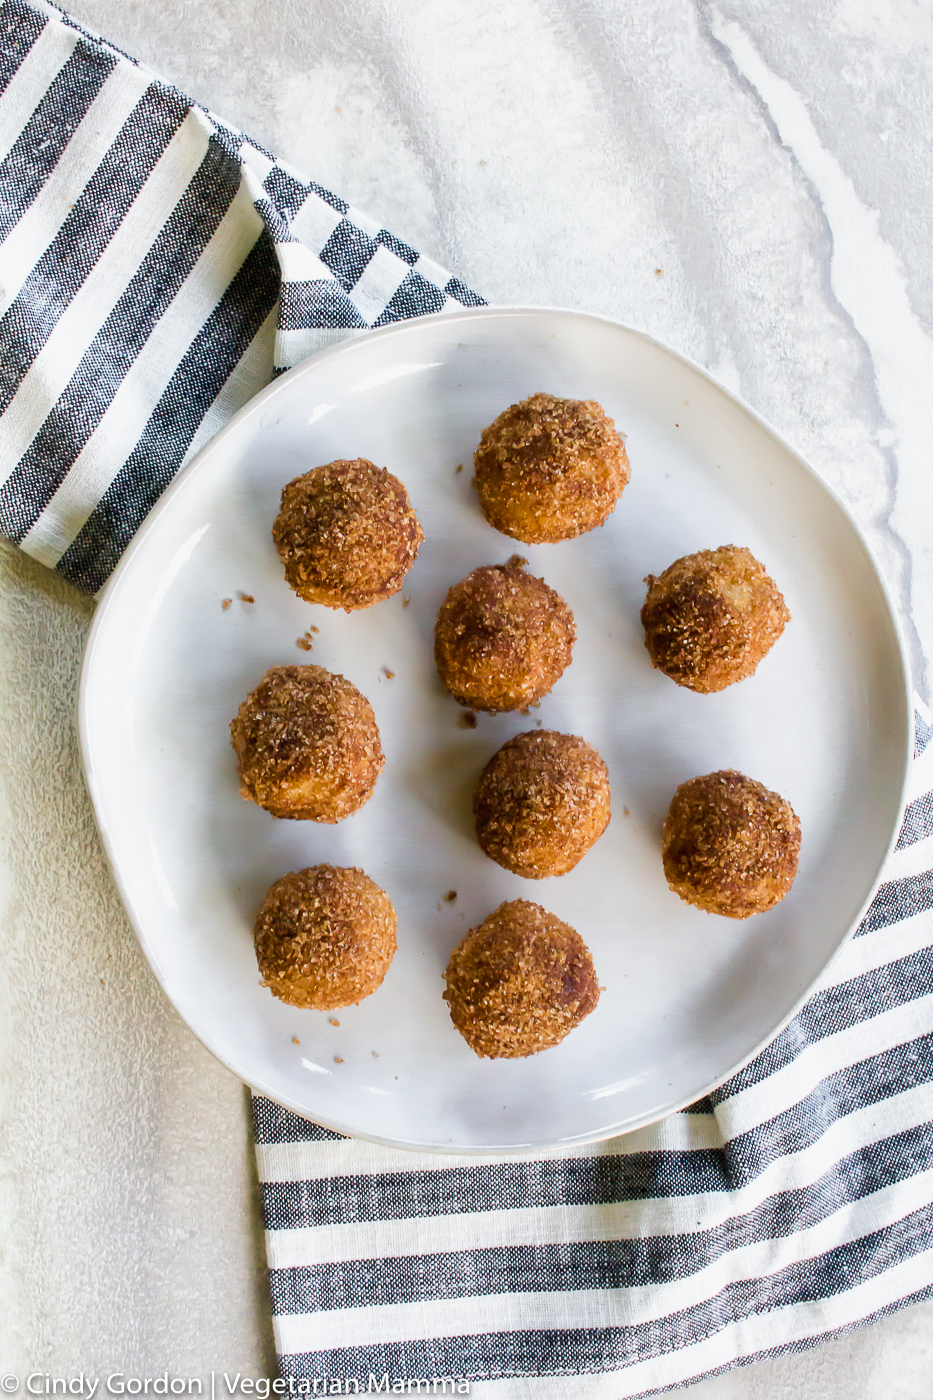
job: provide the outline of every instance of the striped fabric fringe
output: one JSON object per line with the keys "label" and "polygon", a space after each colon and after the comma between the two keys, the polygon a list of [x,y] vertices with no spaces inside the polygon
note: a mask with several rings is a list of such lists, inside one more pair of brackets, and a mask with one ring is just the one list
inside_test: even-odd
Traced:
{"label": "striped fabric fringe", "polygon": [[181,466],[271,377],[348,334],[420,314],[483,304],[466,286],[343,200],[314,184],[42,0],[0,2],[0,532],[89,592],[100,590],[139,525]]}
{"label": "striped fabric fringe", "polygon": [[357,1142],[316,1126],[257,1096],[254,1111],[277,1347],[291,1393],[389,1393],[398,1380],[419,1379],[424,1393],[470,1393],[477,1400],[617,1400],[661,1391],[788,1350],[801,1350],[933,1294],[933,730],[925,710],[916,714],[917,749],[909,804],[896,850],[864,921],[802,1011],[748,1066],[702,1102],[653,1126],[599,1145],[541,1155],[485,1158],[420,1155]]}
{"label": "striped fabric fringe", "polygon": [[[624,1397],[664,1389],[776,1351],[810,1345],[933,1292],[933,729],[920,714],[913,794],[897,850],[867,918],[807,1007],[766,1050],[707,1101],[627,1138],[563,1153],[493,1159],[417,1156],[344,1139],[256,1098],[255,1120],[281,1372],[294,1393],[442,1393],[503,1397]],[[0,0],[0,529],[36,557],[96,593],[173,474],[275,373],[355,331],[415,315],[481,303],[462,283],[41,0]]]}

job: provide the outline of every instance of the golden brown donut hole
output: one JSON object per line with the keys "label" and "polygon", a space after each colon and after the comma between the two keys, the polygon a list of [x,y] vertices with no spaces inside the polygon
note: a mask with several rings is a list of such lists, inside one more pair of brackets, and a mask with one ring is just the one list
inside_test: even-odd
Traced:
{"label": "golden brown donut hole", "polygon": [[533,879],[562,875],[573,869],[600,837],[610,820],[610,791],[607,767],[598,752],[580,737],[541,729],[518,734],[499,749],[484,769],[474,797],[474,812],[478,842],[485,853],[500,865],[518,875]]}
{"label": "golden brown donut hole", "polygon": [[326,864],[287,874],[269,888],[254,924],[254,947],[264,986],[278,999],[296,1007],[324,1010],[355,1004],[375,991],[384,979],[396,949],[396,912],[386,893],[359,868],[337,868]]}
{"label": "golden brown donut hole", "polygon": [[525,709],[548,693],[570,663],[576,632],[571,611],[562,598],[544,582],[514,565],[481,566],[450,589],[438,613],[435,631],[435,659],[442,682],[458,702],[475,710],[493,712]]}
{"label": "golden brown donut hole", "polygon": [[790,804],[778,794],[735,770],[723,770],[689,780],[677,788],[663,829],[662,852],[664,872],[671,889],[685,901],[707,912],[741,920],[772,908],[788,894],[796,874],[801,838],[799,821]]}
{"label": "golden brown donut hole", "polygon": [[495,529],[525,543],[555,542],[575,537],[605,523],[629,479],[629,466],[623,439],[598,403],[538,393],[509,407],[484,430],[474,457],[475,477],[480,504],[486,519]]}
{"label": "golden brown donut hole", "polygon": [[232,745],[237,756],[241,795],[276,817],[335,823],[357,811],[369,800],[385,762],[375,718],[369,702],[350,681],[317,665],[272,667],[242,703],[230,727]]}
{"label": "golden brown donut hole", "polygon": [[447,990],[443,993],[454,1025],[479,1057],[512,1058],[529,1056],[560,1043],[596,1006],[600,991],[589,950],[577,931],[540,906],[523,899],[503,903],[478,926],[470,930],[452,953],[446,973]]}
{"label": "golden brown donut hole", "polygon": [[348,611],[368,607],[397,593],[414,562],[424,536],[403,484],[393,474],[365,459],[333,461],[294,479],[282,491],[280,511],[271,530],[290,587],[305,601]]}
{"label": "golden brown donut hole", "polygon": [[646,645],[653,665],[681,685],[701,693],[715,692],[752,675],[791,618],[782,596],[763,567],[747,548],[730,545],[689,555],[675,561],[659,576],[647,576],[648,594],[641,611]]}

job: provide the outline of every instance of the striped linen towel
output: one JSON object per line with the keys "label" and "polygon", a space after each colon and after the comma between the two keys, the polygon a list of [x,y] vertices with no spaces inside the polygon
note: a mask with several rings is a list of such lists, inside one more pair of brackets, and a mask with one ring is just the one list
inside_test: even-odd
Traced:
{"label": "striped linen towel", "polygon": [[[668,1388],[781,1350],[804,1348],[933,1293],[933,728],[919,711],[912,794],[899,844],[864,923],[800,1015],[747,1067],[693,1109],[619,1140],[569,1151],[491,1159],[418,1156],[339,1137],[257,1097],[255,1123],[280,1367],[293,1394],[466,1393],[484,1397],[628,1397]],[[96,593],[149,509],[182,464],[274,373],[358,329],[482,300],[440,268],[43,2],[1,0],[0,38],[0,529],[33,555]]]}
{"label": "striped linen towel", "polygon": [[411,316],[482,304],[464,285],[344,201],[311,183],[113,48],[92,38],[49,4],[4,0],[0,4],[0,414],[0,530],[32,555],[93,593],[102,587],[138,526],[179,468],[271,377],[348,334]]}

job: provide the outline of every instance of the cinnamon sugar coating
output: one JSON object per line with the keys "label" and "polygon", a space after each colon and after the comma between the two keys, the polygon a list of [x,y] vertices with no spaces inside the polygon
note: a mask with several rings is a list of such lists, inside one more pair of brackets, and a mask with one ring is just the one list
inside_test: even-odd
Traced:
{"label": "cinnamon sugar coating", "polygon": [[500,748],[484,769],[474,797],[474,812],[478,842],[485,853],[500,865],[521,876],[534,879],[562,875],[573,869],[600,837],[610,820],[610,791],[607,767],[598,752],[579,737],[546,730],[534,730],[518,734]]}
{"label": "cinnamon sugar coating", "polygon": [[326,864],[290,873],[275,882],[267,893],[254,924],[254,946],[263,984],[280,1000],[296,1007],[326,1010],[355,1004],[376,990],[383,981],[396,949],[396,912],[386,893],[358,868],[338,868]]}
{"label": "cinnamon sugar coating", "polygon": [[282,491],[280,512],[271,531],[291,588],[306,601],[348,611],[367,607],[396,593],[415,560],[424,535],[405,488],[396,476],[364,459],[333,461],[294,479]]}
{"label": "cinnamon sugar coating", "polygon": [[492,1058],[526,1057],[558,1044],[597,1006],[600,990],[589,950],[577,931],[538,905],[524,900],[504,902],[477,927],[470,930],[452,953],[446,973],[447,988],[444,995],[454,1025],[478,1056]]}
{"label": "cinnamon sugar coating", "polygon": [[572,613],[562,598],[543,581],[512,565],[481,566],[450,589],[438,613],[435,631],[435,660],[443,683],[458,702],[475,710],[494,712],[523,709],[547,694],[570,663],[576,634]]}
{"label": "cinnamon sugar coating", "polygon": [[641,614],[647,648],[653,665],[681,685],[701,693],[715,692],[752,675],[791,619],[783,598],[764,568],[747,548],[730,545],[703,551],[678,559],[659,576],[647,576],[648,593]]}
{"label": "cinnamon sugar coating", "polygon": [[277,817],[335,823],[354,813],[369,800],[385,762],[375,718],[369,702],[350,681],[319,666],[287,666],[272,667],[241,705],[231,725],[231,742],[237,756],[242,795]]}
{"label": "cinnamon sugar coating", "polygon": [[538,392],[526,400],[510,406],[484,430],[474,457],[475,476],[480,504],[486,518],[495,529],[525,543],[553,542],[575,537],[605,523],[629,479],[630,472],[623,439],[598,403],[556,397]]}
{"label": "cinnamon sugar coating", "polygon": [[687,902],[712,913],[741,920],[767,910],[781,901],[790,890],[797,870],[801,836],[799,820],[787,800],[737,771],[723,770],[687,781],[676,790],[663,830],[662,849],[664,871],[671,889]]}

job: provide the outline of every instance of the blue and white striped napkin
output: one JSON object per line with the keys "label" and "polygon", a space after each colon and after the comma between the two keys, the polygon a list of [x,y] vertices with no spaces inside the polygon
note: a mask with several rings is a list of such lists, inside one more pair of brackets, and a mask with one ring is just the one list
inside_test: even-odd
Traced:
{"label": "blue and white striped napkin", "polygon": [[[465,1392],[491,1400],[582,1396],[615,1400],[665,1389],[774,1352],[807,1347],[933,1293],[933,728],[920,712],[910,805],[899,844],[864,923],[805,1008],[767,1050],[707,1100],[652,1127],[595,1147],[509,1158],[419,1156],[342,1138],[257,1097],[254,1115],[280,1366],[294,1394]],[[445,271],[39,0],[1,0],[0,26],[0,530],[90,592],[99,591],[144,516],[181,466],[273,374],[355,330],[482,300]]]}
{"label": "blue and white striped napkin", "polygon": [[0,410],[0,531],[90,592],[99,591],[144,517],[177,471],[271,376],[353,332],[419,314],[482,304],[463,284],[337,197],[306,180],[118,51],[91,37],[49,4],[4,0],[0,4]]}

